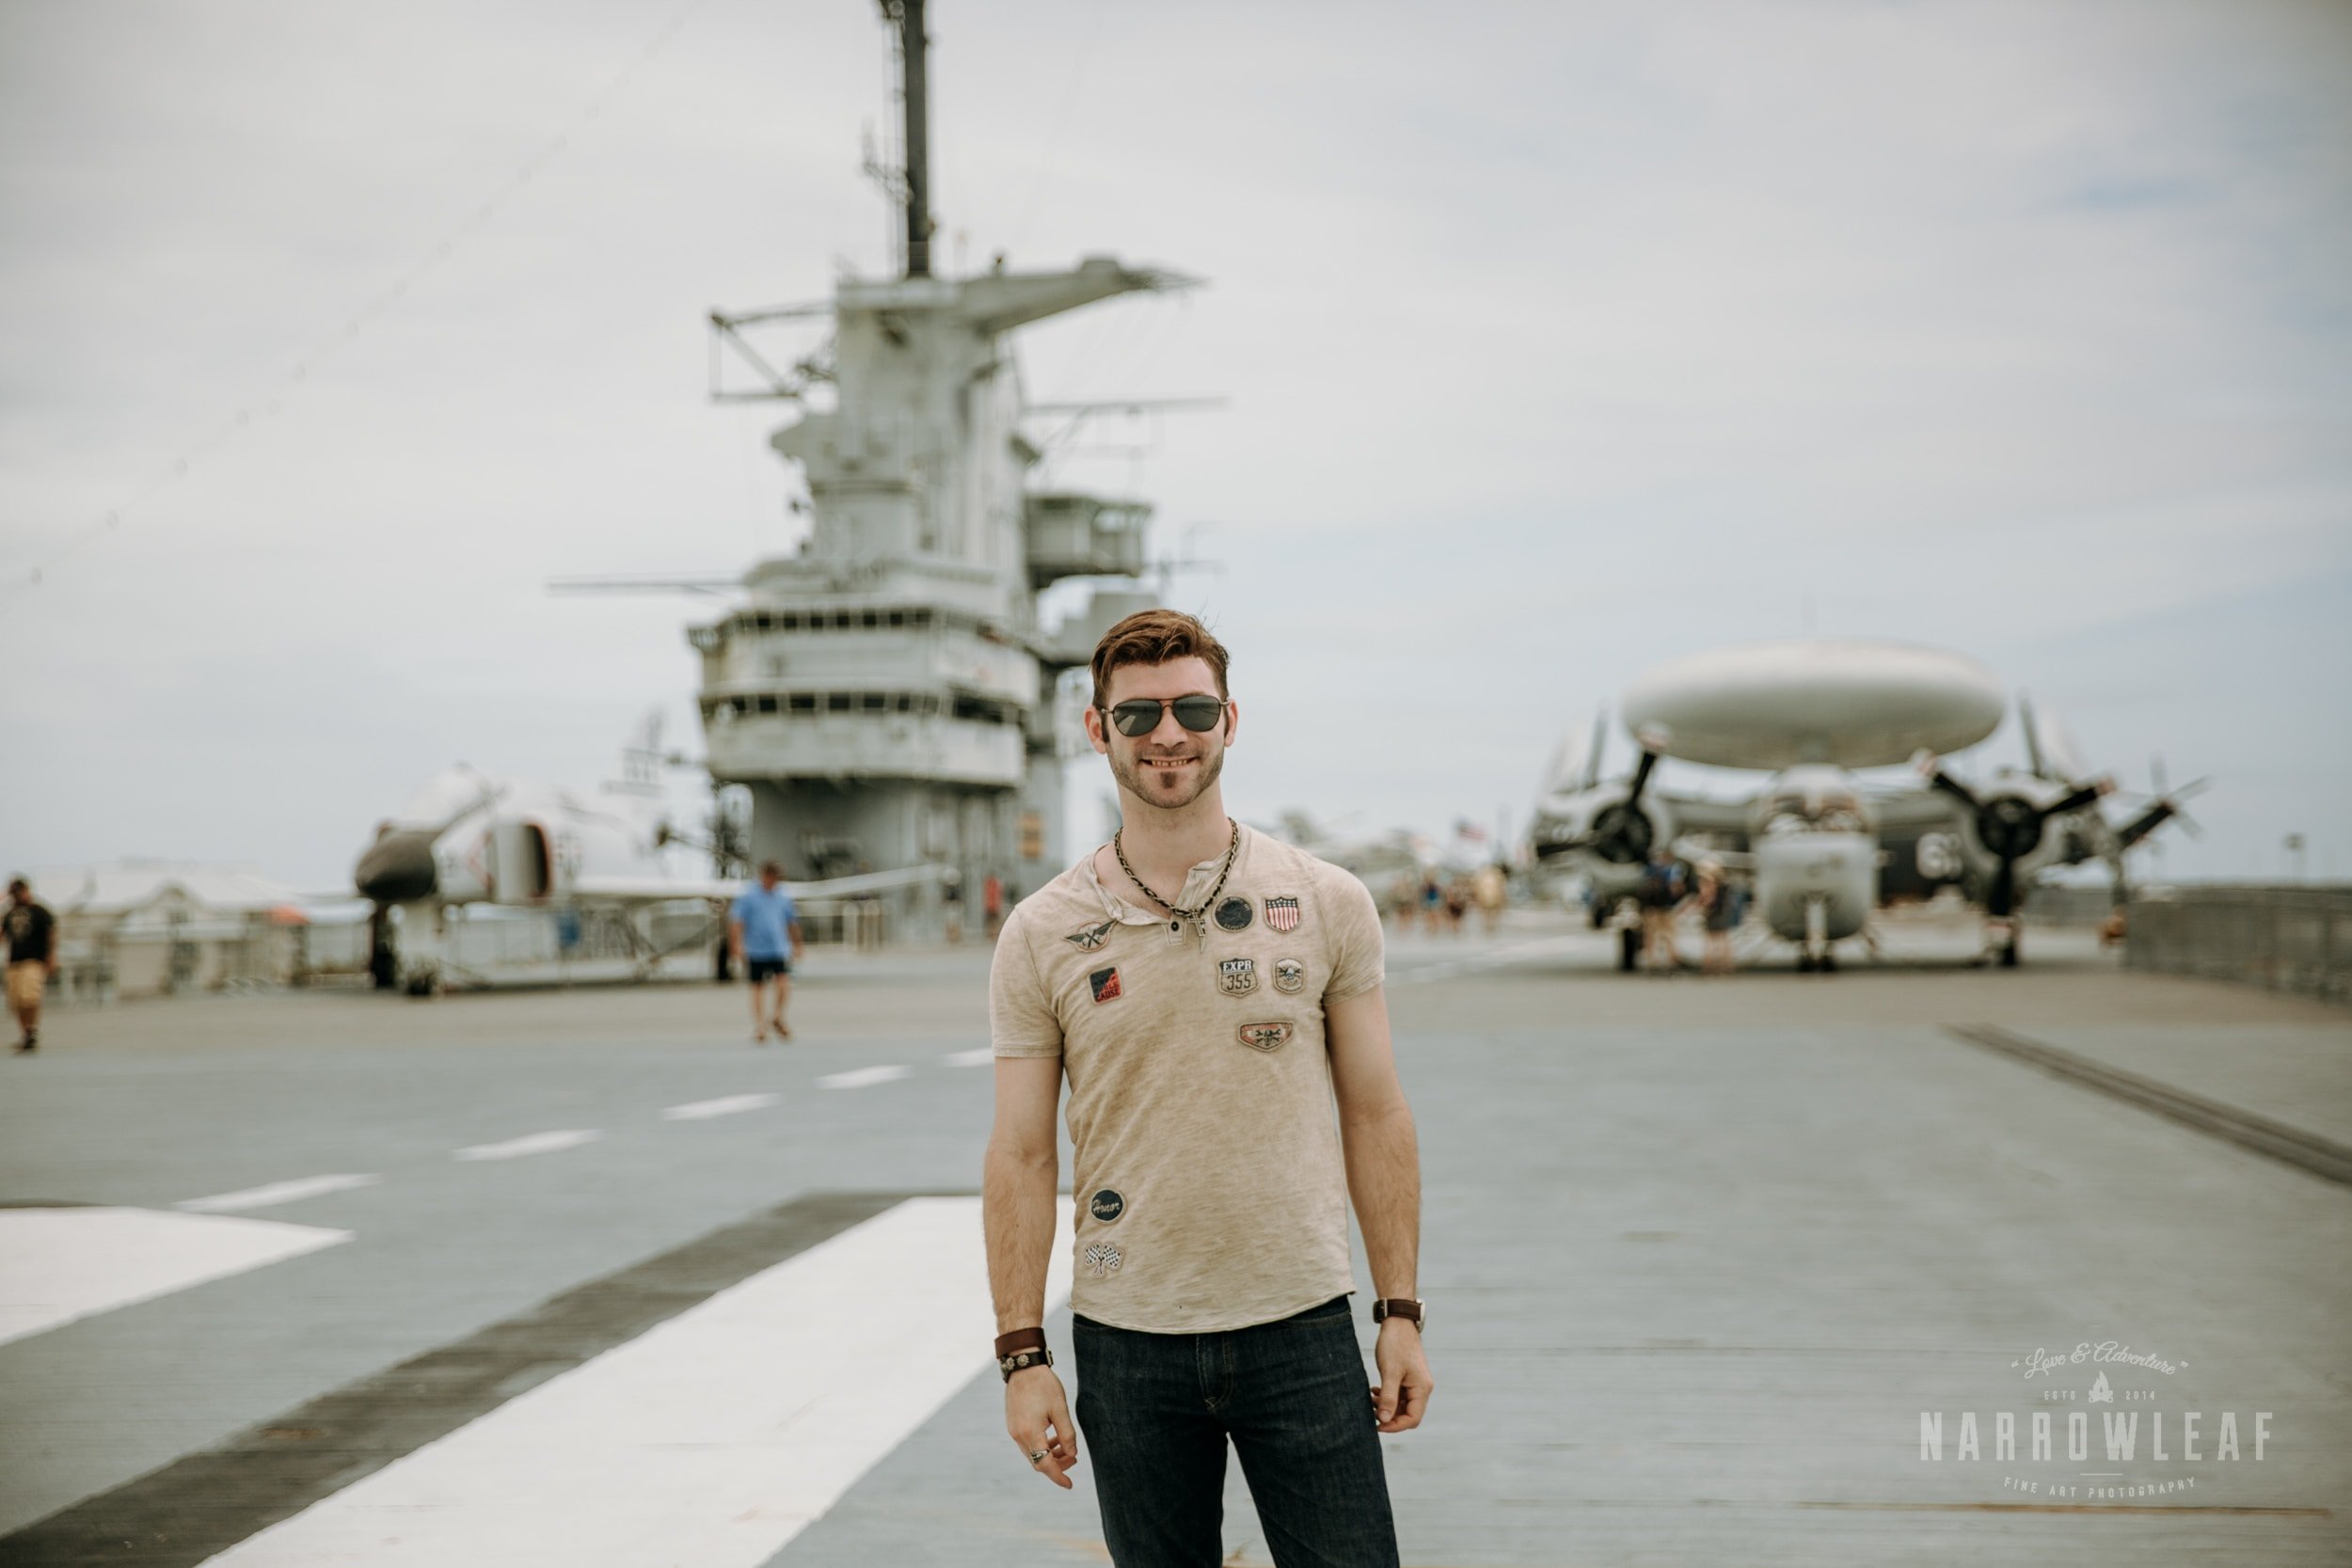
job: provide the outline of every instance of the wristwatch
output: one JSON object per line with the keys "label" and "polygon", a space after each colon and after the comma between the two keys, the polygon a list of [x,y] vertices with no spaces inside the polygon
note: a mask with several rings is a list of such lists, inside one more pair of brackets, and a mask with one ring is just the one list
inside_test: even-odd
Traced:
{"label": "wristwatch", "polygon": [[1418,1330],[1425,1330],[1426,1307],[1422,1300],[1412,1298],[1384,1298],[1374,1301],[1372,1311],[1373,1322],[1380,1324],[1392,1316],[1410,1321]]}

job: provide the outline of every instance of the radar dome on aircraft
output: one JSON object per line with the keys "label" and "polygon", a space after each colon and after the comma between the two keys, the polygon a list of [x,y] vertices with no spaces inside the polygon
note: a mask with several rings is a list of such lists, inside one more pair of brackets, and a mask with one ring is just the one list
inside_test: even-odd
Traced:
{"label": "radar dome on aircraft", "polygon": [[1746,645],[1677,658],[1639,677],[1626,692],[1620,708],[1629,730],[1661,729],[1662,753],[1692,764],[1770,771],[1811,762],[1867,768],[1901,764],[1922,750],[1941,753],[1962,751],[1985,739],[1998,726],[2007,702],[2001,683],[1983,665],[1958,654],[1913,644],[1867,640],[1811,640]]}

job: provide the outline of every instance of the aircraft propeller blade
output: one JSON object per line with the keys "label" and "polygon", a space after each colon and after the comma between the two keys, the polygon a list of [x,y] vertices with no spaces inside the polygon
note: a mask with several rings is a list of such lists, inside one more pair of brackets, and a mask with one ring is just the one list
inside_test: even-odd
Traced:
{"label": "aircraft propeller blade", "polygon": [[2042,816],[2062,816],[2082,809],[2112,790],[2112,782],[2103,777],[2081,784],[2055,802],[2042,809]]}
{"label": "aircraft propeller blade", "polygon": [[1645,791],[1658,761],[1658,754],[1645,748],[1629,783],[1629,791],[1625,803],[1630,805],[1637,802]]}
{"label": "aircraft propeller blade", "polygon": [[2115,831],[2120,848],[2128,850],[2146,839],[2168,821],[2177,821],[2192,838],[2201,838],[2201,828],[2183,810],[2182,801],[2208,786],[2209,781],[2201,779],[2170,794],[2160,795]]}
{"label": "aircraft propeller blade", "polygon": [[1980,801],[1973,790],[1945,770],[1932,752],[1922,750],[1915,754],[1912,765],[1931,787],[1952,797],[1974,811],[1980,809]]}
{"label": "aircraft propeller blade", "polygon": [[1576,847],[1585,848],[1613,863],[1623,865],[1638,864],[1647,859],[1657,832],[1651,818],[1639,805],[1669,736],[1661,726],[1645,726],[1636,736],[1643,749],[1624,799],[1601,808],[1594,816],[1587,832]]}

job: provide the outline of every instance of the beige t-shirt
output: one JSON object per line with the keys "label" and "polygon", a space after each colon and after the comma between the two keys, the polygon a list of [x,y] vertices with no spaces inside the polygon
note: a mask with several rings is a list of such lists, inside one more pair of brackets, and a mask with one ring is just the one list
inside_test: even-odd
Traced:
{"label": "beige t-shirt", "polygon": [[[992,1033],[996,1056],[1062,1058],[1074,1161],[1076,1312],[1101,1323],[1147,1332],[1212,1333],[1278,1320],[1352,1291],[1345,1182],[1325,1036],[1324,1003],[1365,993],[1382,983],[1382,927],[1369,890],[1349,873],[1244,826],[1232,869],[1201,927],[1127,902],[1095,878],[1091,854],[1016,906],[1000,934],[992,970]],[[1223,855],[1193,867],[1177,901],[1195,908],[1215,882]]]}

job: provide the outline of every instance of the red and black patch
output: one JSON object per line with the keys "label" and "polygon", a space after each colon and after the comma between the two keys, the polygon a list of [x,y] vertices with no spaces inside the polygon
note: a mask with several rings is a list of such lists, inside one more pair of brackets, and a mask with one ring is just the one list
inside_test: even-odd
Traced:
{"label": "red and black patch", "polygon": [[1119,998],[1122,993],[1118,968],[1114,966],[1093,972],[1089,977],[1093,999],[1097,1004]]}

